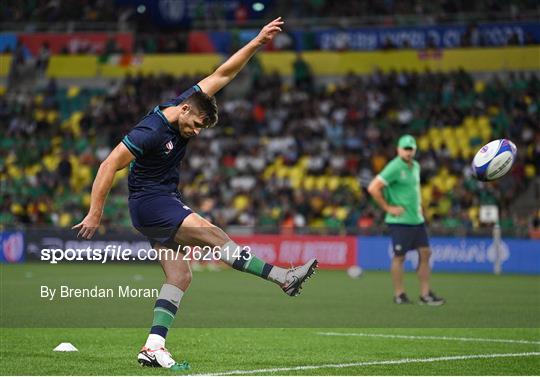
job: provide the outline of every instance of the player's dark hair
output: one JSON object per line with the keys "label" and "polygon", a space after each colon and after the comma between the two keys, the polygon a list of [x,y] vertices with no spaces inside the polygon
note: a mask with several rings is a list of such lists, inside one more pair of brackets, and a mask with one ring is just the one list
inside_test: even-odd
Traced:
{"label": "player's dark hair", "polygon": [[204,117],[203,124],[205,128],[209,128],[215,126],[218,120],[218,110],[216,101],[215,97],[206,94],[200,91],[197,91],[190,96],[183,102],[188,103],[197,109]]}

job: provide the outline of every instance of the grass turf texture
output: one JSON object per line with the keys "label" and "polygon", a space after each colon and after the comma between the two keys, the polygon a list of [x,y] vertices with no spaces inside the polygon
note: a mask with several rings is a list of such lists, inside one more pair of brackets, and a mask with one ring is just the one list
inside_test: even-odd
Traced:
{"label": "grass turf texture", "polygon": [[[329,332],[540,340],[540,278],[531,276],[501,276],[466,274],[434,274],[433,281],[436,291],[448,299],[448,304],[438,308],[417,305],[397,306],[391,303],[391,284],[387,272],[368,272],[359,280],[352,280],[343,271],[321,271],[308,283],[301,297],[289,298],[269,283],[248,275],[228,271],[195,273],[192,287],[185,297],[167,341],[168,347],[179,361],[187,359],[192,367],[189,373],[205,373],[303,366],[466,355],[539,352],[540,344],[504,343],[431,339],[412,339],[342,336],[322,336],[318,332]],[[136,355],[145,338],[151,321],[154,298],[66,299],[49,301],[39,297],[41,284],[57,288],[62,284],[78,288],[100,286],[130,285],[134,287],[159,288],[162,281],[161,269],[155,265],[128,265],[66,264],[60,265],[25,264],[13,266],[1,265],[1,369],[3,374],[129,374],[172,374],[165,370],[143,369],[136,364]],[[509,358],[459,360],[389,365],[377,365],[276,372],[281,375],[370,374],[535,374],[540,367],[540,356],[522,356]],[[56,353],[51,350],[61,342],[71,342],[79,349],[79,353]],[[411,296],[415,297],[418,287],[414,274],[407,274],[406,283]]]}
{"label": "grass turf texture", "polygon": [[[248,370],[369,361],[479,354],[536,352],[540,350],[539,344],[517,344],[452,341],[320,336],[319,329],[215,329],[176,329],[168,340],[168,346],[178,360],[187,359],[191,366],[190,374],[225,372],[233,370]],[[136,354],[140,345],[144,340],[146,329],[2,329],[2,374],[43,375],[117,375],[171,375],[168,370],[141,368],[136,362]],[[372,375],[376,374],[421,375],[497,375],[536,374],[540,367],[540,356],[417,363],[315,369],[296,371],[279,371],[278,375]],[[372,333],[480,337],[484,338],[539,339],[539,330],[508,329],[333,329],[331,331]],[[78,347],[78,353],[60,353],[51,351],[60,341],[70,341]]]}

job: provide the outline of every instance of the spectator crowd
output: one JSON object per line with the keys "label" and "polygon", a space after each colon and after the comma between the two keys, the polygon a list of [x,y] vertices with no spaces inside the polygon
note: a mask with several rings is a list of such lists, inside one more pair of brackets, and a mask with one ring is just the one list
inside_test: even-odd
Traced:
{"label": "spectator crowd", "polygon": [[[218,94],[219,126],[204,131],[190,142],[188,152],[181,166],[180,190],[187,205],[221,226],[247,226],[270,231],[290,229],[339,233],[368,231],[382,224],[383,215],[365,192],[369,182],[395,154],[395,143],[400,134],[411,133],[419,139],[418,160],[422,167],[423,196],[426,216],[431,226],[449,231],[479,229],[478,209],[481,204],[498,203],[502,210],[502,226],[507,231],[527,227],[528,216],[519,217],[511,209],[514,201],[540,172],[540,81],[535,74],[511,74],[504,78],[494,75],[485,80],[475,79],[465,71],[441,72],[374,71],[370,76],[349,75],[324,84],[313,79],[308,66],[297,60],[294,79],[289,82],[276,73],[263,74],[254,60],[239,81],[247,83],[241,97],[236,89]],[[0,143],[0,224],[20,224],[70,226],[82,219],[89,206],[91,185],[99,164],[130,129],[157,103],[175,96],[198,81],[199,77],[146,76],[129,75],[105,89],[59,88],[53,79],[32,97],[17,92],[0,95],[0,125],[2,132]],[[519,157],[511,173],[497,182],[482,183],[471,177],[470,154],[489,139],[508,137],[518,145]],[[109,196],[103,219],[104,226],[130,226],[127,198],[127,169],[121,172]],[[459,149],[449,140],[436,140],[458,128],[472,127],[476,124],[488,126],[487,133],[477,133],[456,142],[467,145],[468,149]]]}
{"label": "spectator crowd", "polygon": [[[506,19],[517,20],[528,17],[527,13],[538,11],[538,2],[531,0],[512,0],[504,2],[488,0],[476,1],[452,0],[435,1],[419,0],[400,0],[372,1],[344,0],[340,1],[320,0],[277,0],[264,2],[263,6],[253,6],[256,1],[247,0],[229,1],[212,1],[196,0],[187,5],[192,17],[201,21],[211,18],[222,19],[230,17],[240,24],[250,19],[279,16],[289,19],[311,18],[315,19],[326,18],[360,18],[368,16],[378,17],[377,21],[389,25],[408,23],[407,16],[416,16],[425,23],[429,24],[453,21],[468,14],[472,16],[495,20],[499,17]],[[18,22],[46,22],[50,23],[75,21],[92,22],[116,22],[121,18],[134,18],[139,13],[146,13],[146,8],[139,7],[148,2],[95,0],[25,0],[21,1],[7,0],[0,5],[0,16],[3,21]],[[139,25],[150,29],[153,25]]]}

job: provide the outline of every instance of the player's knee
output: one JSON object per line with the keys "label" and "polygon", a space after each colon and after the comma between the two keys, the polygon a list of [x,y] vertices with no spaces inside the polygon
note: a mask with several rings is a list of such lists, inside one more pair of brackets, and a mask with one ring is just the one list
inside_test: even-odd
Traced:
{"label": "player's knee", "polygon": [[183,287],[186,287],[183,289],[184,291],[190,286],[192,279],[192,275],[191,271],[186,271],[188,272],[184,272],[180,277],[180,282]]}
{"label": "player's knee", "polygon": [[179,273],[175,274],[172,276],[167,276],[167,282],[179,288],[183,291],[185,292],[187,290],[191,283],[192,279],[192,275],[191,271],[186,271]]}

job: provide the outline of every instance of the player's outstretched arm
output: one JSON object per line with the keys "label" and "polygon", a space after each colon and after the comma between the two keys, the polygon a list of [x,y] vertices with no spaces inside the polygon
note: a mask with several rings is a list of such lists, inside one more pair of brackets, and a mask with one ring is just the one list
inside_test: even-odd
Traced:
{"label": "player's outstretched arm", "polygon": [[220,66],[216,70],[216,71],[198,83],[199,86],[203,92],[211,97],[229,83],[245,65],[253,55],[257,52],[258,48],[273,39],[275,35],[281,31],[281,26],[284,22],[279,17],[274,20],[262,28],[259,34],[247,44],[239,50]]}
{"label": "player's outstretched arm", "polygon": [[135,158],[123,143],[119,143],[115,148],[101,164],[98,171],[92,187],[90,208],[86,217],[78,224],[72,227],[72,229],[79,229],[78,235],[86,239],[91,239],[100,223],[106,198],[113,182],[116,172],[124,168]]}

